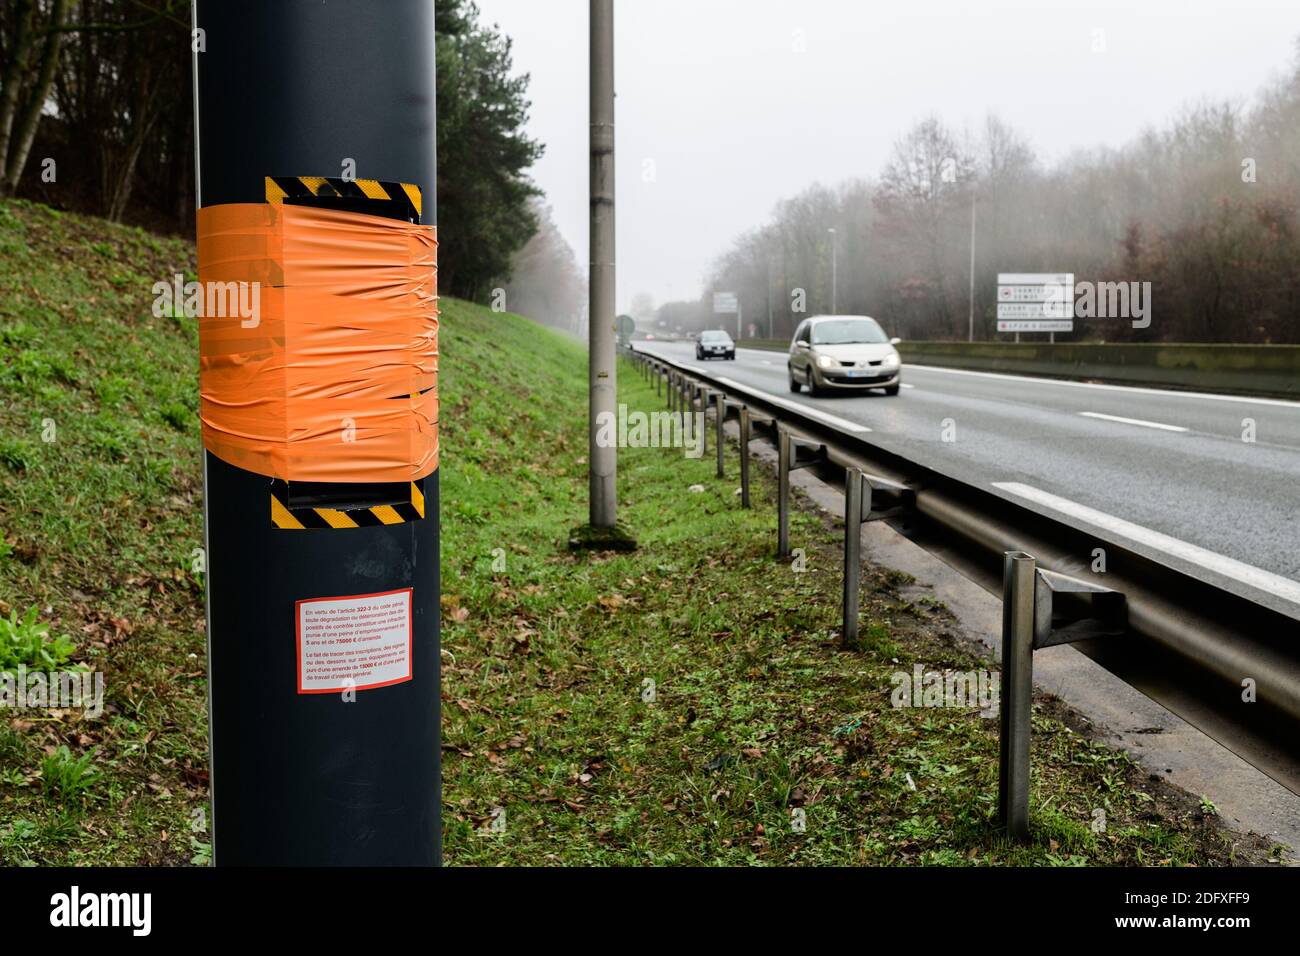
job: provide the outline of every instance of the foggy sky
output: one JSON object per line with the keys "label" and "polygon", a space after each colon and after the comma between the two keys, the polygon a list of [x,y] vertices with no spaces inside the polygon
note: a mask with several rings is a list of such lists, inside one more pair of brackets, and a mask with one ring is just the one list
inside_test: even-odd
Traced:
{"label": "foggy sky", "polygon": [[[1161,125],[1187,102],[1228,97],[1245,104],[1289,64],[1300,32],[1300,0],[738,0],[616,0],[617,302],[623,312],[637,292],[651,293],[656,303],[697,296],[710,263],[738,233],[764,223],[775,202],[819,181],[826,184],[878,174],[896,138],[930,112],[959,130],[975,130],[991,110],[1029,138],[1041,159],[1052,161],[1078,148],[1124,145],[1150,125]],[[532,73],[530,134],[546,143],[546,154],[532,172],[584,269],[588,245],[588,0],[478,0],[484,22],[495,22],[514,39],[515,71]],[[1093,52],[1099,35],[1106,50]]]}

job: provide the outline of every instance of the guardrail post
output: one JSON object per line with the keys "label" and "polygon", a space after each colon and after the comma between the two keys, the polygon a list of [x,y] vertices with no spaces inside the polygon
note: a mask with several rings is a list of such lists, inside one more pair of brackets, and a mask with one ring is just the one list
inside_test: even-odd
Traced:
{"label": "guardrail post", "polygon": [[715,412],[717,471],[717,478],[725,478],[724,455],[724,427],[726,416],[725,396],[723,392],[719,391],[714,394]]}
{"label": "guardrail post", "polygon": [[662,368],[656,364],[655,369],[656,391],[657,396],[661,397],[663,393],[662,384],[663,386],[663,375]]}
{"label": "guardrail post", "polygon": [[1011,839],[1024,841],[1029,837],[1029,764],[1032,704],[1032,655],[1034,646],[1035,614],[1036,560],[1025,552],[1004,553],[1004,595],[1000,708],[999,821]]}
{"label": "guardrail post", "polygon": [[739,429],[740,447],[741,507],[747,509],[751,507],[750,498],[750,483],[749,450],[751,423],[748,406],[741,406],[739,413],[740,417]]}
{"label": "guardrail post", "polygon": [[681,390],[679,396],[679,410],[683,416],[683,432],[688,442],[694,441],[694,430],[693,400],[691,396],[691,386],[683,376],[681,383]]}
{"label": "guardrail post", "polygon": [[789,503],[790,493],[789,482],[791,458],[791,438],[790,433],[778,425],[778,559],[789,558]]}
{"label": "guardrail post", "polygon": [[861,574],[861,538],[863,519],[863,473],[857,468],[847,466],[845,488],[845,524],[843,590],[843,612],[842,645],[848,647],[856,646],[859,640],[859,601]]}
{"label": "guardrail post", "polygon": [[670,370],[667,374],[668,378],[667,385],[667,395],[668,405],[670,412],[677,412],[676,389],[676,373]]}
{"label": "guardrail post", "polygon": [[701,430],[701,455],[708,455],[708,438],[707,415],[710,394],[710,390],[704,386],[700,385],[693,388],[692,393],[692,411],[694,411],[697,401],[700,415],[699,423]]}
{"label": "guardrail post", "polygon": [[1004,594],[1000,707],[999,822],[1012,839],[1024,841],[1029,835],[1030,752],[1033,680],[1032,655],[1037,649],[1091,639],[1117,637],[1127,633],[1127,599],[1122,592],[1038,567],[1035,558],[1023,552],[1013,551],[1004,553]]}

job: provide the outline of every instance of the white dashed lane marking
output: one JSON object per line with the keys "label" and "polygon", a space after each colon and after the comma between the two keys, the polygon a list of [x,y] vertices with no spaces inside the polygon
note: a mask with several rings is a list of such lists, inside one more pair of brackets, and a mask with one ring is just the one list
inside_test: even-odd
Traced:
{"label": "white dashed lane marking", "polygon": [[1186,432],[1190,430],[1184,427],[1143,420],[1092,412],[1080,412],[1079,416],[1124,424],[1174,432]]}

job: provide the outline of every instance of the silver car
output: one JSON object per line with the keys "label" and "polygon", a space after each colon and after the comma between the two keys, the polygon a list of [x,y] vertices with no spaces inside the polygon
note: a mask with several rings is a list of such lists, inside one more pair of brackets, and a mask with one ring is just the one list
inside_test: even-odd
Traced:
{"label": "silver car", "polygon": [[789,387],[792,392],[799,392],[806,384],[811,394],[842,390],[883,389],[887,395],[897,395],[901,385],[901,361],[895,346],[902,340],[888,337],[876,320],[866,316],[828,315],[806,318],[795,331],[788,358]]}

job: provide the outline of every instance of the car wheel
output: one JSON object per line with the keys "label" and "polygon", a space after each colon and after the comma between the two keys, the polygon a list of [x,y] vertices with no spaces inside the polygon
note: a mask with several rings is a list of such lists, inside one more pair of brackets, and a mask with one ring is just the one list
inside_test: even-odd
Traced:
{"label": "car wheel", "polygon": [[790,392],[795,393],[800,393],[802,385],[796,380],[792,366],[788,366],[788,379]]}
{"label": "car wheel", "polygon": [[734,361],[736,357],[735,351],[734,350],[727,355],[727,359]]}
{"label": "car wheel", "polygon": [[897,384],[885,388],[884,391],[887,396],[895,396],[899,394],[901,386]]}

